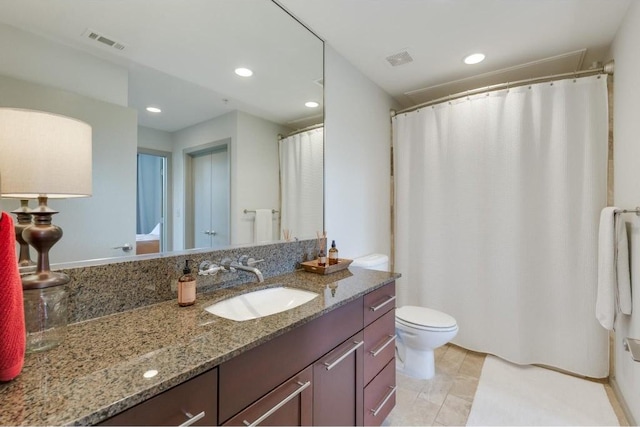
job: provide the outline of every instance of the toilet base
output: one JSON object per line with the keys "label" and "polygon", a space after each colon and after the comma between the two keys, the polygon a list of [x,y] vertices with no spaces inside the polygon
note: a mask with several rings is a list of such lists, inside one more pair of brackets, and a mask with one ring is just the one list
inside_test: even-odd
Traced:
{"label": "toilet base", "polygon": [[435,375],[435,367],[434,352],[433,350],[421,351],[406,349],[403,353],[404,360],[399,357],[396,366],[397,371],[412,378],[421,379],[432,379]]}

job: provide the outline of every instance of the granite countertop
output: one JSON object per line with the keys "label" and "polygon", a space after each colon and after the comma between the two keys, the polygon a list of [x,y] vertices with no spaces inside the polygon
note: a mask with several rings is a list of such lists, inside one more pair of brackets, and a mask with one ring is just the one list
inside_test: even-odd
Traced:
{"label": "granite countertop", "polygon": [[[27,355],[21,375],[12,382],[0,384],[0,425],[32,425],[95,424],[214,367],[239,354],[324,314],[396,279],[398,274],[355,268],[351,268],[325,276],[299,271],[268,279],[263,283],[250,283],[199,295],[195,305],[180,308],[174,300],[70,325],[64,343],[48,352]],[[320,293],[318,298],[291,310],[257,319],[240,322],[228,320],[208,313],[203,308],[217,301],[245,292],[274,286],[279,284]],[[158,371],[157,375],[147,379],[142,374],[152,370]]]}

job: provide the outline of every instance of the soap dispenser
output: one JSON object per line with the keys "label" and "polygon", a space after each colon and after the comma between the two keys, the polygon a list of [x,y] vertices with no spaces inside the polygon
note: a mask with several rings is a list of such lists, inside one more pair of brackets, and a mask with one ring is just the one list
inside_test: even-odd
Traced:
{"label": "soap dispenser", "polygon": [[335,243],[335,239],[334,241],[333,239],[331,247],[328,252],[328,261],[329,265],[333,265],[338,264],[339,260],[338,255],[338,250]]}
{"label": "soap dispenser", "polygon": [[196,277],[191,272],[189,265],[189,260],[185,260],[185,266],[183,270],[183,274],[178,280],[178,302],[179,306],[189,306],[194,304],[196,299]]}

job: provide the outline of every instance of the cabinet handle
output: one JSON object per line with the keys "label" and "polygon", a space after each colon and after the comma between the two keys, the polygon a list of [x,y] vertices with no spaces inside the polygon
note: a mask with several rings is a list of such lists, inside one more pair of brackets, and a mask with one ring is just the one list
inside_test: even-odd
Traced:
{"label": "cabinet handle", "polygon": [[300,387],[280,402],[265,413],[255,421],[251,423],[246,420],[243,420],[243,424],[250,427],[255,426],[259,424],[299,394],[311,385],[311,381],[308,381],[304,384],[298,381],[296,382],[302,387]]}
{"label": "cabinet handle", "polygon": [[395,386],[390,386],[389,388],[391,389],[377,409],[371,409],[372,414],[375,418],[377,415],[387,402],[396,392],[397,387]]}
{"label": "cabinet handle", "polygon": [[380,309],[386,305],[387,304],[395,300],[396,298],[396,296],[389,296],[387,300],[376,306],[372,306],[371,305],[370,310],[374,312]]}
{"label": "cabinet handle", "polygon": [[354,341],[355,345],[346,352],[336,360],[335,361],[331,363],[325,362],[323,363],[326,367],[327,372],[328,371],[332,369],[343,360],[348,356],[355,351],[364,344],[364,341]]}
{"label": "cabinet handle", "polygon": [[381,352],[390,344],[395,341],[396,337],[396,335],[389,335],[389,339],[380,347],[376,350],[370,350],[370,354],[374,357],[375,357]]}
{"label": "cabinet handle", "polygon": [[191,413],[187,412],[185,414],[188,418],[188,420],[178,426],[181,427],[185,427],[190,426],[201,419],[205,416],[205,411],[203,411],[194,416]]}

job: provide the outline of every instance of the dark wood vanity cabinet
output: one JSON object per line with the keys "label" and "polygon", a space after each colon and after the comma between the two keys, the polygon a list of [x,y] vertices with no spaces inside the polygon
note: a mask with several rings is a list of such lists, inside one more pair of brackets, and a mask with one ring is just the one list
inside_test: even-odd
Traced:
{"label": "dark wood vanity cabinet", "polygon": [[304,370],[270,392],[256,402],[233,417],[223,425],[228,426],[249,426],[253,425],[270,426],[303,426],[312,424],[313,392],[312,386],[313,376],[312,368],[308,367]]}
{"label": "dark wood vanity cabinet", "polygon": [[363,372],[364,336],[363,332],[359,332],[319,360],[313,366],[313,425],[320,426],[340,426],[363,425]]}
{"label": "dark wood vanity cabinet", "polygon": [[395,283],[392,282],[336,309],[270,340],[223,363],[217,367],[105,421],[104,425],[194,425],[380,425],[395,405]]}
{"label": "dark wood vanity cabinet", "polygon": [[391,283],[364,296],[364,317],[365,321],[364,336],[365,347],[364,352],[364,424],[368,426],[380,426],[395,405],[396,380],[395,369],[395,283]]}
{"label": "dark wood vanity cabinet", "polygon": [[162,426],[197,425],[215,425],[218,419],[217,408],[217,401],[218,369],[214,368],[186,382],[172,388],[100,423],[100,425],[121,426],[153,425]]}

